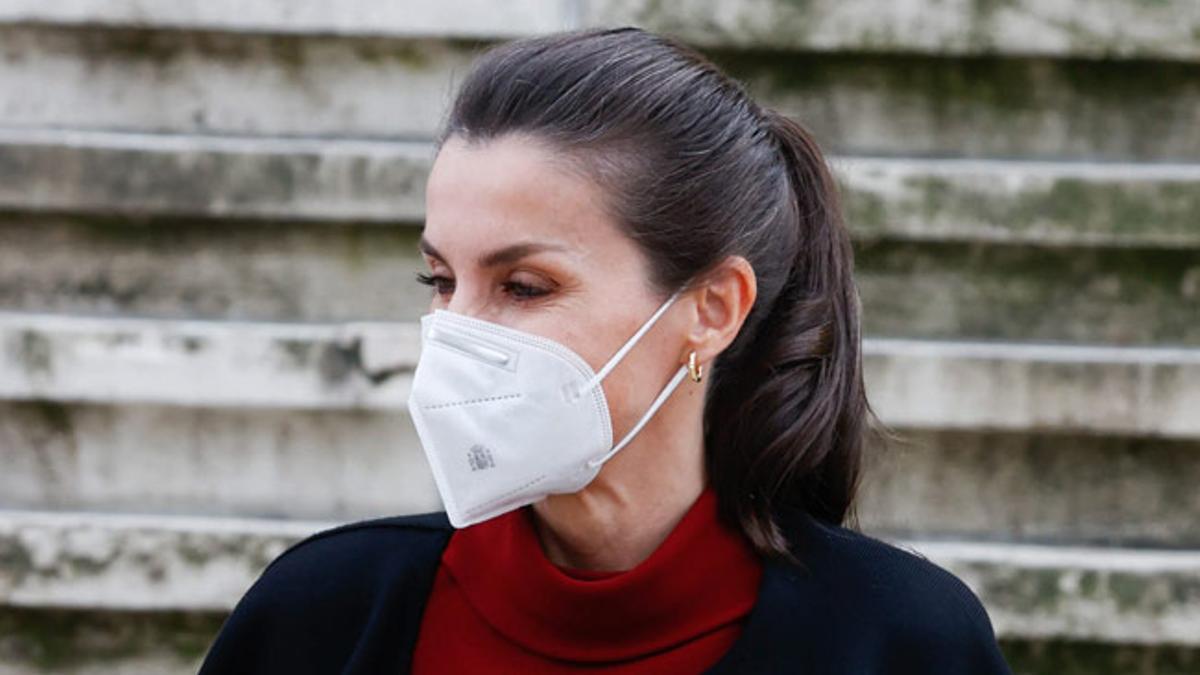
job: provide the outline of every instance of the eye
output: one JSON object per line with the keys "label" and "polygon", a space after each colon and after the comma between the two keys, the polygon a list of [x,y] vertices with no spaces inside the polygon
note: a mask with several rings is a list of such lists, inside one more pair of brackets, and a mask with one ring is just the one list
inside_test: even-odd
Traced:
{"label": "eye", "polygon": [[513,296],[519,299],[529,299],[539,297],[550,293],[551,290],[518,282],[510,281],[503,284],[505,290]]}
{"label": "eye", "polygon": [[434,288],[435,292],[440,295],[446,295],[453,292],[454,284],[454,280],[448,277],[441,275],[432,275],[418,272],[416,275],[417,282]]}

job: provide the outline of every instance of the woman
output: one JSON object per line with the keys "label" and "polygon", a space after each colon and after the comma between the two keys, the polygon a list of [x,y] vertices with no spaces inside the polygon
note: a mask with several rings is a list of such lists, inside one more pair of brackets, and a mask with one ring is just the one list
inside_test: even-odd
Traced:
{"label": "woman", "polygon": [[201,673],[454,673],[475,672],[1008,674],[980,600],[959,579],[927,560],[842,526],[853,505],[870,410],[862,384],[858,300],[852,277],[852,252],[829,171],[818,147],[799,124],[758,104],[703,56],[672,40],[633,27],[560,33],[498,45],[484,54],[461,87],[445,125],[427,187],[427,220],[420,247],[431,271],[418,279],[434,288],[408,407],[448,511],[356,522],[314,534],[276,558],[238,604],[207,655]]}

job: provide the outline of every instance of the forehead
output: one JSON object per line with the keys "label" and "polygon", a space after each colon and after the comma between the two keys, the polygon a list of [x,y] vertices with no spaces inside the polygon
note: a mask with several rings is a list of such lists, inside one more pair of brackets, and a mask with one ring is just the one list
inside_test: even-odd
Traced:
{"label": "forehead", "polygon": [[459,136],[451,136],[441,147],[429,176],[426,191],[426,236],[436,244],[449,241],[455,246],[493,245],[497,240],[526,236],[555,239],[580,248],[602,245],[604,238],[619,235],[604,209],[603,195],[599,186],[571,168],[566,159],[543,144],[526,136],[507,135],[476,145],[467,143]]}

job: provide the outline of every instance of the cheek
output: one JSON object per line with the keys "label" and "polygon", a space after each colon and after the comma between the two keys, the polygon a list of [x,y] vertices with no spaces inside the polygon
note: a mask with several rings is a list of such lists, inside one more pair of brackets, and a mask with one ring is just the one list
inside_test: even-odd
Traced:
{"label": "cheek", "polygon": [[[624,357],[602,382],[614,429],[614,442],[618,441],[643,415],[679,366],[661,338],[653,328]],[[627,339],[628,335],[624,335],[614,341]]]}
{"label": "cheek", "polygon": [[[666,368],[664,364],[641,353],[635,358],[636,347],[613,371],[603,384],[612,424],[613,444],[618,443],[633,427],[647,411],[665,383],[663,372]],[[653,425],[653,417],[649,423]]]}

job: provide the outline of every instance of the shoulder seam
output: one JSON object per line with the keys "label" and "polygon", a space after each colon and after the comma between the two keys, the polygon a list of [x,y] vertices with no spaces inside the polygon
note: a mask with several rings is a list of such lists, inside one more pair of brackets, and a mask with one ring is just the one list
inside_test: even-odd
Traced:
{"label": "shoulder seam", "polygon": [[924,573],[937,580],[949,593],[957,610],[966,623],[977,628],[981,628],[981,621],[986,621],[990,630],[991,622],[987,610],[977,592],[958,575],[950,569],[904,542],[893,542],[859,532],[858,534],[879,546],[890,548],[913,559]]}
{"label": "shoulder seam", "polygon": [[436,517],[445,513],[440,511],[405,515],[384,516],[345,523],[314,532],[291,544],[265,566],[259,575],[260,579],[281,559],[304,545],[335,535],[353,531],[371,528],[400,529],[449,534],[453,528],[436,523],[424,522],[401,522],[405,521],[414,521],[419,517]]}

